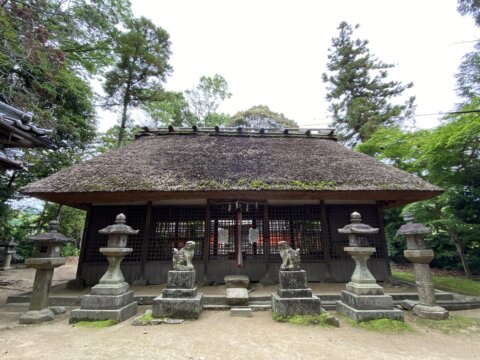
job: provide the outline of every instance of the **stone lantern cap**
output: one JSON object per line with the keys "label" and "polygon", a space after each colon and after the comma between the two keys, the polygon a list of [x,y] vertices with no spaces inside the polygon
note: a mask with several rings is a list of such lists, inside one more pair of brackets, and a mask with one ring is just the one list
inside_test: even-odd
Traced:
{"label": "stone lantern cap", "polygon": [[412,213],[407,213],[404,215],[404,219],[406,223],[399,228],[397,232],[397,235],[422,235],[420,234],[426,235],[432,233],[431,229],[427,227],[422,224],[416,223],[414,223],[414,217]]}
{"label": "stone lantern cap", "polygon": [[100,234],[107,234],[105,235],[113,234],[117,234],[134,235],[138,234],[139,230],[135,230],[131,227],[125,224],[126,220],[126,216],[122,213],[117,215],[115,220],[115,224],[111,225],[108,226],[100,230],[99,231]]}
{"label": "stone lantern cap", "polygon": [[66,243],[71,242],[74,240],[58,232],[59,228],[59,221],[54,220],[49,223],[47,232],[35,235],[27,238],[30,242],[37,243]]}
{"label": "stone lantern cap", "polygon": [[367,224],[362,223],[361,215],[357,212],[353,212],[351,215],[351,223],[338,230],[339,233],[346,234],[358,234],[362,235],[374,234],[378,233],[379,229],[378,228],[374,228]]}

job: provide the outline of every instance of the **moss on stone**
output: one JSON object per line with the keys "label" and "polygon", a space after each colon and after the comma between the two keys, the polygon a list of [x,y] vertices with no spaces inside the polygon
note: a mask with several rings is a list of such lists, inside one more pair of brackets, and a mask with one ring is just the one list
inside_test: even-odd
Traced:
{"label": "moss on stone", "polygon": [[370,331],[390,333],[403,333],[412,332],[413,328],[408,324],[402,321],[385,318],[357,322],[345,316],[340,314],[339,316],[342,320],[344,322],[352,326]]}
{"label": "moss on stone", "polygon": [[74,326],[82,327],[97,328],[103,328],[112,326],[117,324],[117,322],[113,320],[108,320],[88,321],[81,321],[74,324]]}
{"label": "moss on stone", "polygon": [[279,313],[272,312],[272,316],[275,321],[289,323],[297,325],[309,325],[325,327],[328,326],[337,326],[335,321],[336,319],[330,314],[326,312],[316,315],[298,315],[290,316],[286,317],[278,314]]}

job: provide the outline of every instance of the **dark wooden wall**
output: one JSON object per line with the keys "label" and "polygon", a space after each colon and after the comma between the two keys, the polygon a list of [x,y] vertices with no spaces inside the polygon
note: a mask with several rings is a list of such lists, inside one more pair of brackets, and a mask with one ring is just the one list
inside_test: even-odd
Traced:
{"label": "dark wooden wall", "polygon": [[[287,240],[295,248],[301,247],[302,267],[306,270],[309,281],[335,282],[349,281],[354,269],[354,263],[342,248],[348,245],[348,236],[339,234],[337,230],[350,222],[350,215],[354,210],[362,214],[363,222],[381,229],[380,233],[370,237],[371,245],[376,247],[377,251],[369,262],[369,267],[378,281],[383,281],[389,273],[389,267],[381,217],[377,205],[327,205],[285,206],[259,205],[254,203],[237,205],[233,202],[203,206],[162,206],[142,205],[120,206],[92,206],[89,211],[78,274],[89,285],[96,284],[107,268],[106,258],[97,250],[106,245],[107,237],[98,233],[99,229],[114,223],[116,215],[122,212],[126,215],[127,224],[140,231],[138,235],[129,237],[128,244],[134,251],[122,261],[122,270],[126,279],[130,283],[143,277],[150,284],[166,283],[167,272],[171,269],[172,247],[182,247],[186,241],[192,240],[197,243],[194,262],[197,273],[197,278],[222,283],[225,275],[236,274],[247,274],[252,281],[259,281],[268,275],[276,279],[281,261],[277,248],[278,240]],[[243,266],[238,266],[238,258],[235,254],[234,240],[239,235],[241,240]],[[254,244],[249,242],[248,232],[249,228],[259,229],[258,243]],[[227,229],[228,238],[219,236],[219,229]],[[238,212],[241,212],[241,227],[238,226]]]}

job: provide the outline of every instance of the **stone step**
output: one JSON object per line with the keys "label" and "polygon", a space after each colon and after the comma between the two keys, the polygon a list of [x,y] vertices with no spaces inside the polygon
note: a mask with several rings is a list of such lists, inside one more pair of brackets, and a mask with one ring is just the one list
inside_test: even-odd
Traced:
{"label": "stone step", "polygon": [[252,317],[252,309],[249,307],[232,307],[230,311],[231,316],[234,317]]}
{"label": "stone step", "polygon": [[208,305],[203,305],[203,310],[230,310],[231,308],[232,307],[228,305],[212,304],[206,304]]}
{"label": "stone step", "polygon": [[249,299],[249,297],[248,292],[246,288],[227,288],[226,291],[226,302],[228,305],[235,306],[244,306],[248,305]]}

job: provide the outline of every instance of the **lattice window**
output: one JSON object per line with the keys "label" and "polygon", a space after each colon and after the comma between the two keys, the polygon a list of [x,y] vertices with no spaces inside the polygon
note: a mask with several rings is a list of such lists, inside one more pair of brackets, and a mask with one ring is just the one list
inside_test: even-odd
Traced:
{"label": "lattice window", "polygon": [[235,239],[237,235],[236,218],[236,210],[230,205],[224,204],[222,205],[216,205],[211,207],[211,222],[209,252],[209,257],[227,257],[235,260]]}
{"label": "lattice window", "polygon": [[[326,207],[326,214],[328,222],[328,236],[330,243],[330,252],[332,258],[348,258],[349,256],[344,252],[343,248],[348,245],[348,236],[343,234],[338,233],[338,228],[339,229],[350,223],[350,214],[355,211],[360,213],[362,217],[362,222],[376,228],[380,228],[380,221],[376,205],[330,205]],[[380,230],[378,234],[366,236],[372,246],[376,247],[376,251],[372,256],[372,258],[383,258],[387,257],[384,237]]]}
{"label": "lattice window", "polygon": [[87,233],[84,262],[91,263],[105,263],[107,258],[99,252],[99,248],[107,246],[107,235],[98,234],[98,231],[106,226],[114,224],[116,216],[121,213],[124,213],[126,217],[126,224],[136,230],[140,230],[137,235],[130,235],[128,238],[127,246],[133,248],[133,252],[126,256],[124,262],[136,262],[140,261],[141,255],[141,250],[143,239],[143,234],[145,223],[146,206],[95,206],[91,208],[88,228]]}
{"label": "lattice window", "polygon": [[[278,254],[278,242],[283,241],[287,241],[292,248],[300,248],[302,259],[309,260],[323,259],[323,251],[321,241],[321,206],[296,206],[292,207],[282,206],[268,207],[269,221],[270,245],[270,254]],[[276,261],[280,261],[280,256],[272,256],[271,260]]]}
{"label": "lattice window", "polygon": [[242,253],[250,257],[254,257],[260,255],[264,256],[264,240],[263,217],[263,207],[253,204],[249,204],[248,212],[246,207],[243,207],[242,214],[241,235]]}
{"label": "lattice window", "polygon": [[152,210],[152,223],[148,248],[147,261],[171,261],[172,258],[173,248],[182,248],[188,240],[196,242],[195,253],[196,257],[201,257],[203,253],[205,230],[205,208],[199,207],[154,207]]}

